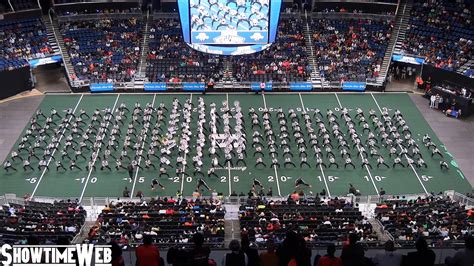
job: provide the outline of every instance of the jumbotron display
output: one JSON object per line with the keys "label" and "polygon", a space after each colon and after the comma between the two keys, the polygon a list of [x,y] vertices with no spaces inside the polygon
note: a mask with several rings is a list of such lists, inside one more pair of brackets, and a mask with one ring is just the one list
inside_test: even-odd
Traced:
{"label": "jumbotron display", "polygon": [[282,1],[280,0],[273,1],[265,0],[178,0],[179,9],[184,39],[188,45],[197,50],[208,53],[226,55],[235,55],[255,53],[268,47],[275,40],[278,24],[279,15]]}

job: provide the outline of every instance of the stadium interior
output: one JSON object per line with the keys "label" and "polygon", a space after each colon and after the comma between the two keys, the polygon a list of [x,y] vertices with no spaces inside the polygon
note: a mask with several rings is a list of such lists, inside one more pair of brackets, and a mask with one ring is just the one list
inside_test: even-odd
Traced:
{"label": "stadium interior", "polygon": [[[0,11],[0,244],[22,245],[91,244],[112,246],[113,265],[240,266],[415,265],[474,265],[474,114],[473,0],[42,0],[1,0]],[[152,245],[160,251],[157,258],[146,257],[140,248]]]}

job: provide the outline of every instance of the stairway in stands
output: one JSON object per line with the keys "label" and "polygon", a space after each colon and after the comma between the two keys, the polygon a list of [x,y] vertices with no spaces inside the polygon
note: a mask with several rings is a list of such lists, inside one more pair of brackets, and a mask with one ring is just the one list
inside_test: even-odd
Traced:
{"label": "stairway in stands", "polygon": [[96,221],[95,220],[91,221],[92,220],[86,220],[86,221],[80,230],[80,231],[74,238],[71,242],[73,244],[81,244],[88,238],[88,234],[90,230],[96,223]]}
{"label": "stairway in stands", "polygon": [[142,36],[143,40],[142,41],[140,62],[138,68],[138,72],[136,76],[135,77],[135,84],[143,86],[143,82],[146,81],[146,77],[147,57],[149,50],[148,42],[151,24],[153,23],[153,14],[150,15],[150,11],[148,10],[146,14],[143,15],[144,26]]}
{"label": "stairway in stands", "polygon": [[323,82],[321,76],[320,78],[319,70],[314,53],[314,47],[312,41],[312,32],[309,26],[310,21],[312,16],[308,16],[306,10],[305,12],[303,21],[305,26],[303,31],[305,38],[306,52],[308,56],[309,60],[309,62],[312,68],[312,72],[310,77],[313,84],[313,88],[319,88],[319,89],[323,88]]}
{"label": "stairway in stands", "polygon": [[53,19],[49,16],[44,16],[43,19],[44,22],[49,21],[50,29],[56,41],[57,45],[58,48],[63,60],[67,74],[68,79],[71,81],[71,75],[75,73],[73,65],[72,65],[70,57],[64,45],[64,41],[60,32],[59,25],[57,19]]}
{"label": "stairway in stands", "polygon": [[236,81],[234,76],[233,75],[233,70],[232,61],[228,59],[230,58],[228,57],[224,57],[223,62],[224,73],[223,74],[223,81],[226,82],[234,82]]}
{"label": "stairway in stands", "polygon": [[397,44],[402,43],[405,37],[408,25],[408,22],[412,6],[412,1],[408,0],[401,0],[398,7],[394,25],[392,32],[391,38],[389,41],[386,52],[384,56],[379,76],[376,80],[376,85],[382,85],[387,77],[393,53],[397,54],[396,50]]}
{"label": "stairway in stands", "polygon": [[474,59],[470,59],[470,60],[460,67],[456,72],[460,74],[464,74],[465,71],[470,69],[474,69]]}
{"label": "stairway in stands", "polygon": [[410,13],[412,9],[413,5],[413,0],[402,0],[399,5],[397,16],[400,14],[400,18],[401,20],[399,26],[398,24],[399,30],[397,40],[395,45],[394,54],[402,54],[402,45],[407,36],[407,35],[409,24]]}
{"label": "stairway in stands", "polygon": [[234,204],[224,204],[225,210],[226,208],[226,213],[224,218],[225,222],[225,247],[227,247],[230,241],[234,239],[240,240],[241,235],[240,234],[240,228],[239,213],[238,215],[240,205]]}
{"label": "stairway in stands", "polygon": [[50,45],[53,49],[54,51],[54,55],[58,55],[61,54],[60,49],[58,45],[55,37],[54,32],[53,26],[49,18],[49,16],[45,15],[42,20],[46,28],[47,38],[48,36],[48,41]]}

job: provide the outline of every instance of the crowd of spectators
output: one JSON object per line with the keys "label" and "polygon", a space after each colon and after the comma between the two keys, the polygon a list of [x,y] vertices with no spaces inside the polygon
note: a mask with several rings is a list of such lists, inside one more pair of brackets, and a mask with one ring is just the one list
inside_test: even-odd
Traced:
{"label": "crowd of spectators", "polygon": [[363,217],[359,209],[350,202],[343,199],[328,199],[322,200],[318,198],[304,198],[297,194],[291,195],[287,201],[267,201],[259,199],[251,199],[245,204],[240,207],[240,222],[242,231],[242,235],[248,237],[250,240],[263,245],[269,238],[276,243],[281,243],[284,238],[287,231],[294,231],[300,234],[313,246],[333,242],[343,241],[350,232],[355,232],[359,240],[369,243],[377,240],[376,233],[372,231],[372,227],[367,218]]}
{"label": "crowd of spectators", "polygon": [[138,8],[128,8],[116,9],[100,8],[102,9],[96,8],[90,8],[92,9],[84,8],[72,10],[69,8],[63,10],[63,9],[58,8],[54,10],[58,16],[71,16],[78,15],[95,14],[102,15],[106,16],[110,14],[113,15],[118,14],[137,13],[141,13],[141,10]]}
{"label": "crowd of spectators", "polygon": [[[356,9],[358,8],[341,7],[335,6],[337,7],[323,7],[321,8],[317,6],[316,7],[313,11],[315,12],[328,13],[338,13],[359,14],[363,14],[365,13],[374,14],[395,15],[395,11],[380,10],[368,9],[370,10],[365,10],[362,8]],[[396,2],[399,0],[393,0]]]}
{"label": "crowd of spectators", "polygon": [[313,19],[310,26],[313,31],[313,42],[315,47],[314,54],[320,69],[320,73],[323,78],[328,81],[364,81],[368,78],[378,78],[380,70],[390,37],[393,26],[392,21],[383,19],[379,20],[365,19]]}
{"label": "crowd of spectators", "polygon": [[281,18],[279,23],[278,32],[276,40],[270,47],[263,51],[254,54],[235,56],[231,58],[234,67],[233,72],[237,81],[269,82],[267,81],[283,82],[307,81],[311,73],[311,68],[306,51],[305,38],[302,31],[304,22],[299,18]]}
{"label": "crowd of spectators", "polygon": [[408,33],[402,45],[402,49],[404,53],[416,55],[426,58],[426,62],[440,68],[448,70],[455,70],[472,58],[472,49],[474,37],[474,30],[472,27],[472,7],[464,1],[437,0],[435,1],[414,1],[413,7],[410,16]]}
{"label": "crowd of spectators", "polygon": [[162,18],[155,20],[150,28],[149,39],[149,51],[147,57],[147,68],[146,70],[147,76],[151,82],[207,82],[212,78],[215,82],[223,78],[223,58],[220,56],[203,53],[195,50],[186,45],[183,39],[182,34],[181,26],[178,19]]}
{"label": "crowd of spectators", "polygon": [[144,236],[151,236],[156,242],[166,246],[188,243],[194,234],[198,232],[202,233],[207,243],[213,246],[220,246],[224,240],[224,220],[225,210],[218,199],[211,200],[199,199],[191,200],[181,199],[177,200],[172,197],[167,198],[159,198],[148,201],[143,201],[139,203],[130,202],[114,201],[104,208],[97,221],[96,226],[92,227],[88,235],[89,242],[94,243],[103,243],[114,241],[122,245],[142,243]]}
{"label": "crowd of spectators", "polygon": [[115,19],[111,17],[106,18],[102,17],[98,19],[62,22],[60,26],[65,46],[75,70],[75,75],[72,79],[87,80],[92,83],[109,82],[126,82],[130,81],[136,73],[141,53],[142,25],[142,21],[134,17],[126,19]]}
{"label": "crowd of spectators", "polygon": [[28,18],[30,19],[10,20],[4,20],[0,21],[0,39],[2,40],[0,43],[0,71],[13,69],[22,67],[28,64],[28,60],[32,59],[41,58],[51,55],[53,51],[48,41],[45,27],[40,18]]}
{"label": "crowd of spectators", "polygon": [[408,245],[413,245],[413,241],[420,237],[426,238],[432,245],[441,246],[453,241],[462,241],[469,232],[470,227],[474,226],[474,209],[468,209],[460,204],[449,199],[444,199],[436,197],[430,197],[426,198],[419,198],[415,200],[408,200],[400,199],[388,200],[378,205],[375,210],[375,214],[387,231],[391,233],[395,240]]}
{"label": "crowd of spectators", "polygon": [[74,202],[70,201],[62,201],[52,204],[48,203],[28,202],[24,205],[10,203],[0,207],[0,243],[21,244],[27,244],[27,237],[35,237],[39,244],[54,244],[59,238],[73,239],[75,235],[79,233],[81,228],[85,221],[86,216],[86,212],[81,206]]}

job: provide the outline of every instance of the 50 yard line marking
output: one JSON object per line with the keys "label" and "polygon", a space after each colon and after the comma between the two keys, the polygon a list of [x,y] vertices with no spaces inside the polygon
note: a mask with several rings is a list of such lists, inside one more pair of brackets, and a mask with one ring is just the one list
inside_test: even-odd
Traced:
{"label": "50 yard line marking", "polygon": [[[182,174],[181,183],[180,192],[182,196],[183,194],[184,187],[185,173],[186,164],[187,164],[186,162],[184,165],[183,163]],[[192,113],[193,109],[192,102],[193,95],[191,92],[190,96],[191,110],[191,119],[192,121],[193,111]],[[187,155],[185,152],[183,159],[183,161],[186,161],[187,157]]]}
{"label": "50 yard line marking", "polygon": [[[412,170],[416,176],[423,189],[425,192],[425,194],[429,195],[429,194],[426,188],[420,178],[416,170],[410,162],[409,164]],[[378,109],[380,110],[378,111],[382,114],[383,112],[380,106],[374,96],[373,93],[370,93],[372,98],[376,104]],[[405,157],[407,160],[408,162],[408,157],[405,153]],[[401,148],[401,146],[402,145],[398,144],[399,148]]]}
{"label": "50 yard line marking", "polygon": [[[65,132],[69,125],[68,123],[65,128],[63,130],[58,140],[58,143],[55,148],[51,154],[47,164],[48,167],[54,155],[60,145],[61,140],[64,136]],[[43,170],[43,171],[30,197],[33,198],[44,176],[47,169],[47,167],[46,166]],[[73,114],[75,113],[77,109],[83,98],[84,94],[81,94],[81,96],[75,106],[73,110]],[[68,120],[68,122],[70,122],[72,118],[72,116],[70,116]]]}
{"label": "50 yard line marking", "polygon": [[[327,192],[329,197],[331,197],[331,195],[327,182],[325,175],[325,174],[321,165],[322,164],[319,164],[320,170],[322,174],[324,182],[326,189]],[[299,96],[303,112],[304,115],[306,113],[306,109],[302,98],[301,93],[299,93]],[[318,153],[316,153],[318,160],[320,158]],[[315,152],[316,152],[316,148],[314,148]]]}
{"label": "50 yard line marking", "polygon": [[[141,155],[138,161],[138,165],[136,171],[134,178],[134,179],[131,192],[130,194],[130,198],[133,198],[135,188],[139,170],[140,168],[138,167],[140,164],[142,159]],[[142,153],[146,141],[147,135],[148,137],[147,131],[148,133],[148,128],[146,128],[145,131],[145,135],[143,139],[143,142],[141,147]],[[154,94],[152,102],[152,108],[154,108],[155,101],[156,97],[156,94]]]}
{"label": "50 yard line marking", "polygon": [[[379,195],[379,191],[375,183],[371,173],[367,165],[365,165],[365,167],[369,175],[371,181],[377,194],[378,195]],[[341,103],[337,94],[338,93],[334,93],[335,96],[338,102],[339,106],[342,111],[343,107]],[[364,158],[360,149],[359,145],[357,145],[357,148],[359,152],[359,154],[362,160],[364,160]]]}
{"label": "50 yard line marking", "polygon": [[[281,197],[281,192],[279,182],[278,172],[276,167],[274,164],[273,169],[274,167],[275,177],[277,184],[278,195]],[[262,92],[263,99],[264,105],[265,110],[268,111],[266,101],[265,94]]]}
{"label": "50 yard line marking", "polygon": [[[84,196],[84,194],[88,185],[89,180],[93,170],[95,169],[92,167],[90,167],[89,172],[87,177],[82,191],[80,196],[79,201],[81,203]],[[99,155],[100,150],[102,146],[102,142],[101,142],[98,147],[96,155],[92,162],[92,166],[95,165],[96,160]],[[115,113],[115,109],[119,99],[120,95],[120,93],[119,92],[115,101],[113,108],[111,109],[112,113]],[[102,138],[103,139],[104,139],[107,133],[107,131],[104,131]],[[110,121],[108,121],[106,125],[106,128],[108,128]]]}
{"label": "50 yard line marking", "polygon": [[[230,163],[229,161],[227,166],[228,168],[228,180],[229,196],[230,196],[232,192],[231,177],[231,168]],[[229,96],[227,92],[226,95],[227,106],[229,109],[230,110]]]}

